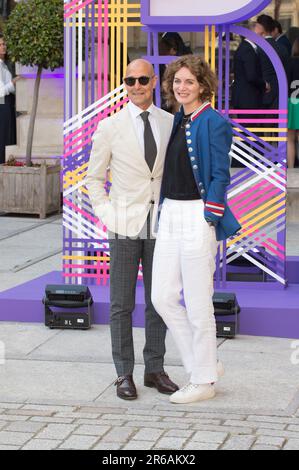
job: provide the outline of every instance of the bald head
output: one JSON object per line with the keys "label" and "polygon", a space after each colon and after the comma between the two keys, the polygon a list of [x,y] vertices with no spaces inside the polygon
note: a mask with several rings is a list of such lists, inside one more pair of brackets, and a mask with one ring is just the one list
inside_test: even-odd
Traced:
{"label": "bald head", "polygon": [[[143,110],[147,110],[153,102],[153,92],[157,82],[157,78],[155,75],[154,69],[151,63],[143,59],[136,59],[129,64],[127,68],[125,78],[130,78],[131,80],[125,81],[125,87],[127,91],[130,101],[137,106]],[[141,83],[138,79],[142,78]]]}
{"label": "bald head", "polygon": [[152,64],[146,60],[144,59],[136,59],[129,63],[126,72],[126,77],[133,75],[135,76],[136,70],[139,71],[141,68],[145,73],[146,71],[145,75],[150,76],[156,75],[155,74],[154,69]]}

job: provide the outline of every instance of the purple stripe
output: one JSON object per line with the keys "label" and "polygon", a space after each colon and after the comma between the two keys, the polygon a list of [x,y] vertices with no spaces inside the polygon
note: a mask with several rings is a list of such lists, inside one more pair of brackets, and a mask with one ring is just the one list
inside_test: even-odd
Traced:
{"label": "purple stripe", "polygon": [[228,118],[229,112],[229,77],[230,57],[230,30],[229,26],[225,26],[225,32],[226,44],[225,53],[226,57],[225,64],[225,113]]}
{"label": "purple stripe", "polygon": [[219,112],[222,112],[222,101],[223,93],[222,89],[223,77],[223,40],[222,36],[223,28],[221,24],[219,27],[219,32],[218,37],[219,43],[218,52],[219,50],[218,57],[218,108]]}
{"label": "purple stripe", "polygon": [[91,103],[94,103],[95,99],[95,62],[94,57],[95,59],[95,4],[93,0],[91,7],[91,18],[92,16],[91,23]]}
{"label": "purple stripe", "polygon": [[88,71],[89,67],[89,5],[86,5],[85,10],[85,99],[84,108],[88,107],[89,103],[89,75]]}

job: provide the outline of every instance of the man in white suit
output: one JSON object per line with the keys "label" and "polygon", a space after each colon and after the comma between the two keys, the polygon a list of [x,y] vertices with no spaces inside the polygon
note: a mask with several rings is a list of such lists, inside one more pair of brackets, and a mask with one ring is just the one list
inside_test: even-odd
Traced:
{"label": "man in white suit", "polygon": [[[109,236],[110,254],[110,321],[113,359],[118,376],[117,383],[117,397],[128,400],[137,398],[137,391],[133,380],[134,358],[134,350],[132,332],[132,313],[135,307],[135,294],[139,265],[141,260],[145,293],[145,332],[146,340],[143,352],[145,365],[144,386],[155,387],[160,393],[173,394],[178,388],[165,373],[164,366],[166,326],[153,307],[151,300],[151,284],[152,262],[155,241],[154,236],[154,222],[156,218],[165,154],[172,128],[173,116],[153,105],[153,94],[157,81],[152,65],[145,60],[139,59],[129,63],[124,81],[129,99],[128,105],[119,112],[100,122],[93,138],[93,145],[86,180],[86,184],[95,214],[107,227]],[[113,183],[108,197],[105,190],[106,171],[109,166]]]}

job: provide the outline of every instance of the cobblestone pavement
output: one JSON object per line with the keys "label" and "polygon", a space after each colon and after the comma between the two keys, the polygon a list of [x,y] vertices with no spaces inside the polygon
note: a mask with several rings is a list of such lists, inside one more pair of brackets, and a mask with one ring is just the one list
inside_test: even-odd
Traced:
{"label": "cobblestone pavement", "polygon": [[38,404],[30,403],[0,403],[0,450],[50,450],[54,449],[99,450],[247,450],[299,450],[299,410],[292,416],[279,414],[279,416],[255,414],[199,412],[190,406],[157,406],[153,407],[142,405],[133,409],[122,405],[118,407],[112,406],[78,405],[80,406]]}

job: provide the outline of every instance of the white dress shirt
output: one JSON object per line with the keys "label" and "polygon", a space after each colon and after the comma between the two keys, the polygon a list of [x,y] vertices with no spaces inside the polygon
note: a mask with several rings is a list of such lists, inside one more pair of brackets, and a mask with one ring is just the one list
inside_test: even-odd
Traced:
{"label": "white dress shirt", "polygon": [[[128,107],[138,141],[143,154],[144,156],[144,122],[141,115],[144,111],[129,100]],[[147,110],[145,110],[149,112],[149,120],[152,130],[157,147],[158,150],[160,146],[160,135],[159,128],[157,120],[157,115],[156,113],[157,109],[155,105],[151,104]]]}
{"label": "white dress shirt", "polygon": [[11,93],[15,93],[15,89],[14,85],[12,81],[12,77],[11,73],[5,63],[1,58],[0,60],[0,97],[4,98],[3,97],[10,94]]}
{"label": "white dress shirt", "polygon": [[248,39],[246,37],[245,41],[249,43],[253,48],[255,51],[256,53],[257,51],[257,45]]}

